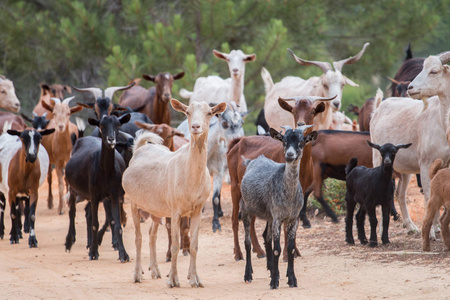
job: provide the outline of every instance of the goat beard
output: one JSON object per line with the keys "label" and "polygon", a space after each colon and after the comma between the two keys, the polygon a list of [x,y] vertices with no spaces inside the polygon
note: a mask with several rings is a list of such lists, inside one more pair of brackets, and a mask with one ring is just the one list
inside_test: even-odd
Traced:
{"label": "goat beard", "polygon": [[420,99],[424,102],[424,108],[423,106],[422,112],[423,112],[427,109],[429,104],[428,99],[428,97],[424,96]]}

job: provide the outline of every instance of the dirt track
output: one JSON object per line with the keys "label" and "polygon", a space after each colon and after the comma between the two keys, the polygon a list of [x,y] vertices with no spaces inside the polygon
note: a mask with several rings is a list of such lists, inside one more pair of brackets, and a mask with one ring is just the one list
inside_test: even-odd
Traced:
{"label": "dirt track", "polygon": [[[178,269],[182,288],[168,289],[164,279],[152,280],[146,270],[149,263],[148,236],[144,235],[143,254],[144,282],[140,284],[132,283],[135,253],[134,231],[128,202],[125,207],[129,217],[128,223],[124,230],[124,243],[132,262],[122,264],[117,260],[118,254],[110,246],[110,233],[105,234],[103,245],[99,249],[100,257],[98,261],[89,261],[86,248],[86,229],[84,217],[84,203],[78,204],[76,222],[77,240],[70,253],[64,253],[64,243],[68,228],[68,214],[57,215],[56,210],[48,210],[46,206],[47,187],[45,183],[40,192],[36,225],[36,234],[39,244],[38,249],[29,249],[27,244],[28,234],[24,234],[24,238],[19,245],[9,245],[10,219],[7,207],[5,239],[0,242],[0,269],[1,275],[0,299],[139,299],[143,298],[166,299],[286,299],[294,298],[307,299],[450,299],[450,254],[444,251],[443,241],[432,242],[433,255],[420,253],[421,240],[419,235],[407,235],[400,222],[391,222],[390,231],[391,244],[373,249],[359,245],[350,247],[343,242],[345,237],[343,218],[337,226],[320,217],[312,219],[312,229],[299,228],[297,241],[302,257],[295,260],[295,271],[300,287],[291,289],[287,286],[285,277],[286,263],[280,263],[280,289],[273,291],[269,289],[269,273],[265,268],[265,260],[253,257],[254,281],[250,284],[243,283],[244,261],[234,262],[231,223],[231,200],[229,194],[229,186],[225,185],[223,192],[223,207],[225,215],[221,220],[222,231],[213,235],[211,230],[212,208],[208,201],[201,224],[198,259],[198,272],[205,286],[202,290],[190,288],[186,278],[189,258],[180,255]],[[423,199],[413,181],[409,190],[410,210],[414,223],[421,225]],[[157,251],[159,267],[163,275],[169,273],[169,263],[164,262],[167,248],[167,236],[164,228],[160,226]],[[259,237],[263,229],[263,222],[257,222]],[[240,239],[243,246],[243,231],[240,223]],[[141,227],[145,233],[149,227],[148,222]],[[53,191],[57,191],[56,182]],[[99,215],[103,219],[103,210]]]}

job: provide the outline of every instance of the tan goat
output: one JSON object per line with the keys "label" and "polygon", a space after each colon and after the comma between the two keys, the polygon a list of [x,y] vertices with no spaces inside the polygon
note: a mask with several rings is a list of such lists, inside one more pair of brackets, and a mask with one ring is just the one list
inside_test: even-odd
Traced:
{"label": "tan goat", "polygon": [[427,203],[426,208],[426,212],[423,223],[422,230],[422,239],[423,251],[430,251],[430,231],[434,218],[443,205],[445,209],[440,219],[443,241],[450,252],[450,229],[449,231],[450,217],[450,169],[448,168],[443,169],[445,166],[441,159],[437,159],[432,164],[429,171],[429,175],[431,180],[430,187],[430,198]]}
{"label": "tan goat", "polygon": [[[142,282],[141,251],[142,239],[138,209],[146,211],[157,217],[172,217],[171,229],[173,242],[172,249],[172,262],[168,282],[169,287],[180,287],[177,270],[177,260],[180,247],[180,217],[190,216],[191,226],[190,264],[188,274],[189,283],[193,287],[204,287],[197,273],[196,264],[198,245],[198,235],[202,209],[211,191],[211,181],[209,172],[207,168],[207,142],[210,120],[213,115],[223,112],[226,108],[226,103],[221,103],[211,108],[206,102],[194,102],[187,106],[172,98],[171,104],[174,109],[187,115],[191,137],[190,143],[183,146],[175,152],[171,152],[167,147],[148,143],[142,143],[142,139],[151,134],[143,135],[137,138],[133,157],[123,175],[122,183],[124,190],[131,202],[131,208],[135,227],[136,261],[134,276],[134,282]],[[159,224],[153,221],[150,230],[150,264],[151,276],[155,279],[161,277],[156,258],[156,235]]]}
{"label": "tan goat", "polygon": [[50,106],[47,102],[43,101],[42,103],[43,107],[51,112],[53,116],[47,128],[55,128],[55,132],[53,135],[43,136],[42,144],[47,151],[50,159],[49,171],[47,175],[49,188],[48,201],[48,207],[53,208],[52,181],[51,166],[55,164],[55,167],[58,179],[59,199],[58,214],[64,214],[64,205],[63,201],[64,193],[64,188],[63,169],[70,158],[72,147],[70,124],[72,124],[69,120],[71,114],[81,111],[84,107],[78,106],[70,108],[68,103],[76,97],[72,96],[72,97],[67,98],[61,102],[58,98],[50,98],[55,102],[54,106]]}

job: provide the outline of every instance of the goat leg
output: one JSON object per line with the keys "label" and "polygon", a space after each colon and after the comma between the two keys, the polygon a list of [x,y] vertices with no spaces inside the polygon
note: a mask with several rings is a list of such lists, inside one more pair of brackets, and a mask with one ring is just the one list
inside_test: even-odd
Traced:
{"label": "goat leg", "polygon": [[52,186],[52,166],[53,165],[49,164],[49,168],[47,176],[48,186],[48,209],[52,209],[53,207],[53,203]]}
{"label": "goat leg", "polygon": [[85,214],[87,230],[87,244],[86,248],[89,250],[92,244],[92,213],[91,202],[89,201],[85,207]]}
{"label": "goat leg", "polygon": [[76,238],[75,219],[76,213],[76,197],[73,192],[74,191],[69,191],[69,215],[70,221],[68,235],[67,233],[65,245],[66,251],[70,251],[72,246],[75,242]]}
{"label": "goat leg", "polygon": [[245,268],[244,281],[247,283],[251,283],[253,278],[252,277],[253,269],[252,271],[251,254],[251,236],[250,232],[251,218],[249,214],[245,212],[242,212],[241,217],[243,224],[245,232],[245,237],[244,242],[246,253],[246,264]]}
{"label": "goat leg", "polygon": [[113,234],[114,235],[118,245],[119,257],[119,259],[122,263],[127,262],[130,260],[129,256],[126,251],[124,247],[122,235],[123,231],[121,227],[119,200],[118,198],[113,198],[111,201],[111,205],[112,219],[110,224]]}
{"label": "goat leg", "polygon": [[183,251],[183,255],[186,256],[189,254],[190,250],[190,239],[189,235],[190,225],[190,218],[188,217],[182,217],[181,220],[180,225],[180,229],[181,235],[180,233],[181,241],[181,247]]}
{"label": "goat leg", "polygon": [[166,227],[168,235],[168,249],[166,255],[166,262],[170,262],[171,260],[171,247],[172,243],[171,228],[171,218],[166,218]]}
{"label": "goat leg", "polygon": [[4,228],[5,230],[4,221],[4,213],[6,204],[6,200],[4,195],[1,191],[0,193],[0,239],[3,239],[4,237]]}
{"label": "goat leg", "polygon": [[278,289],[279,285],[279,258],[281,254],[280,237],[281,225],[279,221],[278,220],[274,220],[272,225],[273,231],[274,248],[273,249],[273,270],[271,274],[271,278],[270,287],[272,289]]}
{"label": "goat leg", "polygon": [[450,232],[449,228],[450,220],[450,216],[449,207],[446,207],[444,211],[444,212],[440,218],[441,229],[442,231],[442,236],[447,249],[448,250],[450,251]]}
{"label": "goat leg", "polygon": [[24,197],[25,206],[24,211],[24,223],[23,227],[24,233],[29,233],[30,231],[30,221],[29,217],[30,211],[30,199],[26,197]]}
{"label": "goat leg", "polygon": [[357,203],[353,201],[353,198],[351,194],[347,191],[346,196],[346,203],[347,209],[345,221],[346,225],[346,242],[351,245],[355,244],[352,231],[353,231],[353,219],[354,211],[356,204]]}
{"label": "goat leg", "polygon": [[255,227],[255,216],[251,217],[251,222],[250,231],[251,239],[253,247],[253,252],[255,252],[256,253],[258,258],[263,258],[267,255],[261,247],[257,238]]}
{"label": "goat leg", "polygon": [[271,273],[273,269],[273,264],[272,235],[273,235],[272,230],[272,222],[267,220],[265,229],[263,235],[265,247],[267,258],[267,268]]}
{"label": "goat leg", "polygon": [[38,246],[38,242],[36,238],[35,231],[35,230],[36,208],[38,199],[38,195],[37,188],[35,192],[34,190],[30,195],[30,207],[29,216],[25,216],[25,218],[29,217],[30,226],[30,230],[29,239],[28,243],[30,248],[36,247]]}
{"label": "goat leg", "polygon": [[10,206],[11,212],[10,210],[11,223],[10,240],[10,244],[18,244],[19,242],[19,236],[18,232],[19,228],[19,224],[18,219],[20,218],[20,214],[18,211],[18,204],[16,207],[15,201],[15,197],[13,193],[9,193],[9,198],[8,198]]}
{"label": "goat leg", "polygon": [[299,215],[299,219],[304,223],[302,225],[304,229],[311,228],[311,224],[308,218],[307,217],[306,213],[308,198],[312,190],[313,185],[312,185],[305,191],[304,198],[304,203]]}
{"label": "goat leg", "polygon": [[367,209],[367,213],[368,213],[371,230],[370,238],[369,241],[369,245],[370,247],[374,247],[378,246],[376,229],[378,221],[377,222],[376,216],[375,207],[371,207]]}
{"label": "goat leg", "polygon": [[88,229],[90,230],[92,234],[91,239],[91,243],[89,251],[89,259],[92,260],[98,260],[99,256],[98,249],[98,238],[97,240],[98,234],[99,225],[98,220],[98,206],[101,199],[91,199],[91,203],[90,201],[91,207],[91,225]]}
{"label": "goat leg", "polygon": [[366,211],[363,205],[360,205],[359,209],[356,215],[357,226],[358,234],[358,240],[359,238],[361,244],[364,245],[368,244],[367,238],[365,233],[365,229],[364,227],[365,221]]}
{"label": "goat leg", "polygon": [[382,215],[383,219],[382,221],[383,226],[382,235],[381,239],[383,244],[388,244],[390,243],[388,235],[390,212],[390,206],[388,205],[383,205],[382,208]]}
{"label": "goat leg", "polygon": [[296,231],[298,226],[298,222],[299,221],[296,220],[292,221],[286,225],[287,229],[288,241],[288,264],[287,271],[288,283],[289,287],[297,287],[297,281],[294,270],[294,257],[296,245],[295,246],[295,241]]}

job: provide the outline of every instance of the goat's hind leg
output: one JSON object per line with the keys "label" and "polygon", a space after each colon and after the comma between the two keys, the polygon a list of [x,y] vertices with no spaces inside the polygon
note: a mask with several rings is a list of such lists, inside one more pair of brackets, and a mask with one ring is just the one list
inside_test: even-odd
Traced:
{"label": "goat's hind leg", "polygon": [[[213,196],[212,201],[214,214],[212,222],[212,229],[214,233],[218,230],[221,231],[221,227],[219,219],[220,215],[219,216],[220,208],[220,201],[221,191],[223,180],[223,170],[218,170],[220,171],[213,175]],[[223,211],[222,214],[223,216]]]}
{"label": "goat's hind leg", "polygon": [[5,228],[4,223],[4,215],[6,204],[6,199],[3,193],[1,191],[0,194],[0,239],[2,239],[3,241],[4,236],[4,232]]}
{"label": "goat's hind leg", "polygon": [[190,246],[190,263],[188,273],[189,284],[193,287],[204,287],[197,272],[196,264],[197,260],[198,242],[198,235],[200,226],[201,214],[201,206],[197,206],[199,207],[192,213],[190,218],[191,222],[191,236],[192,240]]}
{"label": "goat's hind leg", "polygon": [[250,230],[251,240],[253,248],[253,252],[256,253],[258,258],[263,258],[267,255],[266,254],[260,245],[256,234],[255,225],[255,218],[253,215],[251,218]]}
{"label": "goat's hind leg", "polygon": [[353,236],[353,219],[354,211],[356,204],[357,203],[353,200],[353,196],[351,195],[347,192],[346,197],[346,201],[347,211],[345,220],[346,224],[346,242],[349,244],[353,245],[355,244]]}
{"label": "goat's hind leg", "polygon": [[272,230],[272,221],[267,221],[266,224],[265,231],[264,229],[263,235],[266,253],[267,257],[266,262],[267,260],[267,268],[271,273],[273,269],[273,260],[272,239],[273,235]]}
{"label": "goat's hind leg", "polygon": [[117,241],[119,254],[119,259],[122,263],[130,261],[129,255],[127,253],[124,246],[122,237],[123,231],[121,226],[119,200],[118,198],[114,198],[112,199],[111,200],[111,205],[112,219],[110,225],[113,233]]}
{"label": "goat's hind leg", "polygon": [[448,251],[450,251],[450,232],[449,228],[450,220],[450,202],[445,208],[445,210],[443,214],[440,218],[441,229],[442,231],[442,236],[445,244]]}
{"label": "goat's hind leg", "polygon": [[156,279],[161,278],[161,274],[157,263],[156,254],[156,246],[157,232],[159,224],[159,223],[156,222],[152,220],[151,225],[149,231],[149,237],[150,259],[150,264],[148,269],[150,270],[152,279]]}
{"label": "goat's hind leg", "polygon": [[244,242],[246,253],[246,264],[245,268],[244,281],[247,283],[251,283],[253,278],[252,277],[253,269],[252,271],[251,254],[251,242],[252,244],[250,232],[251,220],[250,216],[247,212],[243,211],[242,212],[241,217],[243,224],[245,232],[245,237]]}
{"label": "goat's hind leg", "polygon": [[288,283],[289,287],[297,287],[297,281],[294,270],[294,262],[295,246],[295,242],[296,232],[298,225],[298,220],[294,220],[286,224],[287,229],[288,241],[288,264],[287,271]]}
{"label": "goat's hind leg", "polygon": [[358,211],[356,215],[356,219],[358,234],[358,240],[359,238],[361,244],[364,245],[368,244],[367,238],[365,232],[364,225],[365,221],[366,211],[363,205],[360,205]]}
{"label": "goat's hind leg", "polygon": [[141,261],[142,237],[142,236],[140,228],[140,217],[138,209],[135,204],[131,201],[131,209],[133,221],[135,229],[135,236],[136,256],[136,260],[134,272],[134,282],[142,282],[143,277],[142,276],[143,273]]}
{"label": "goat's hind leg", "polygon": [[70,252],[72,246],[75,242],[76,238],[75,219],[76,213],[76,198],[75,194],[71,191],[69,191],[69,220],[70,218],[69,226],[69,230],[67,235],[65,244],[66,252],[68,251]]}
{"label": "goat's hind leg", "polygon": [[376,228],[377,228],[377,224],[378,222],[376,216],[376,212],[375,207],[370,207],[367,209],[367,213],[368,213],[371,230],[371,232],[369,240],[369,245],[370,247],[374,247],[378,246]]}
{"label": "goat's hind leg", "polygon": [[422,250],[425,251],[430,251],[430,232],[433,222],[434,217],[438,211],[441,205],[441,200],[437,195],[433,195],[429,200],[426,206],[425,212],[425,216],[423,220],[422,231]]}
{"label": "goat's hind leg", "polygon": [[[172,239],[172,259],[170,271],[169,278],[167,282],[169,287],[180,287],[180,283],[178,278],[177,267],[177,263],[178,255],[180,248],[180,221],[181,217],[178,212],[173,212],[171,218],[172,225],[171,229]],[[156,245],[156,232],[153,226],[157,226],[155,222],[153,222],[152,227],[152,234],[155,233],[155,237],[151,242],[154,249]],[[155,254],[155,263],[156,261],[156,252]]]}

